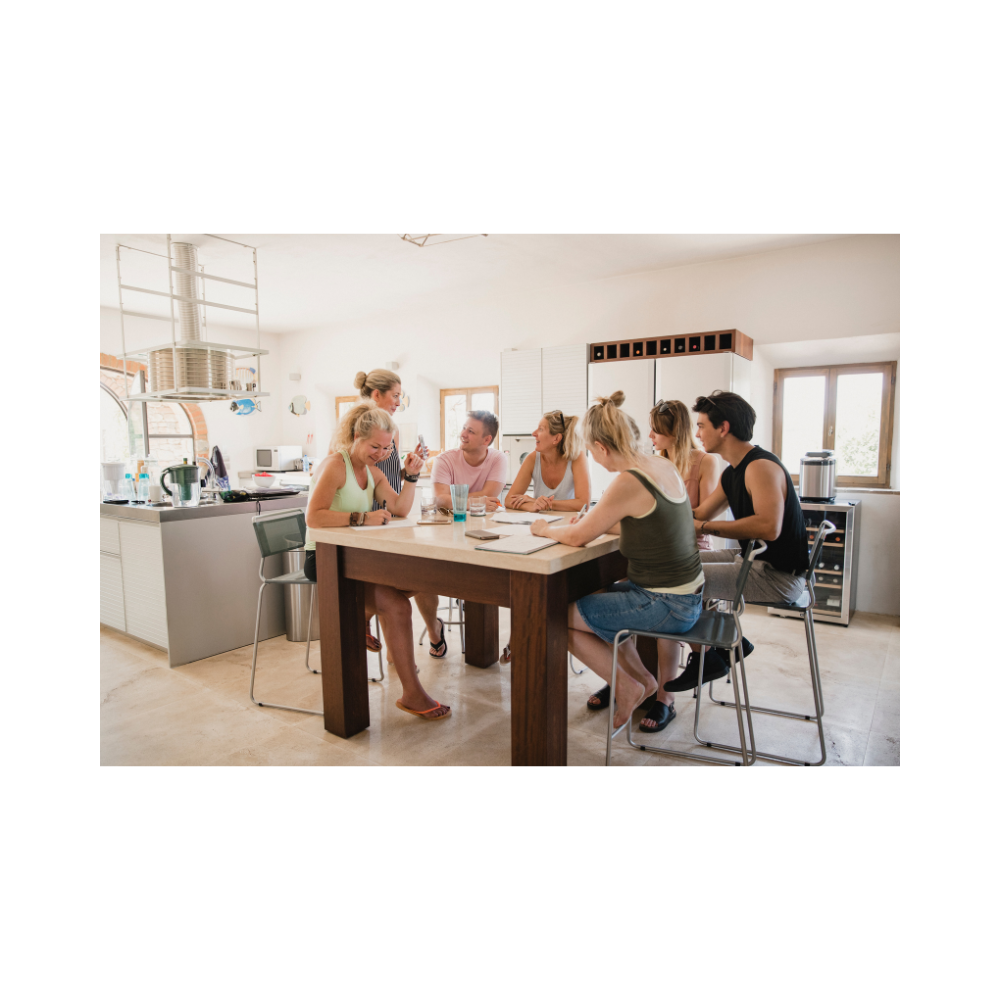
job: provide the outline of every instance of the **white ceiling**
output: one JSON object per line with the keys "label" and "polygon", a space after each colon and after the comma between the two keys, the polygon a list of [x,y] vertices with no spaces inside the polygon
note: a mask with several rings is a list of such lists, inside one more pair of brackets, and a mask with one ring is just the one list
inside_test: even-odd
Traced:
{"label": "white ceiling", "polygon": [[[218,235],[257,247],[261,330],[272,334],[320,328],[377,314],[418,308],[448,300],[466,300],[488,295],[512,294],[549,285],[570,283],[748,255],[841,238],[837,235],[494,235],[419,247],[394,235]],[[204,235],[171,234],[173,239],[196,243],[206,272],[239,280],[253,280],[251,252]],[[108,234],[101,237],[101,305],[118,308],[115,247],[119,243],[164,254],[165,236]],[[122,282],[166,290],[165,259],[122,249]],[[208,297],[213,301],[253,307],[252,291],[211,282]],[[126,291],[125,309],[169,315],[168,300]],[[208,323],[242,327],[252,327],[254,318],[240,313],[211,309]]]}

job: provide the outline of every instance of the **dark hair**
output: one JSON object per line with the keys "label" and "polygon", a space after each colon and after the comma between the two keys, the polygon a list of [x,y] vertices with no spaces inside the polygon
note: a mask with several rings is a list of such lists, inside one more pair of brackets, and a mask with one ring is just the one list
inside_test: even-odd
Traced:
{"label": "dark hair", "polygon": [[736,438],[744,442],[749,442],[752,436],[757,414],[752,406],[742,397],[736,393],[717,389],[709,397],[699,396],[693,407],[694,412],[706,414],[714,427],[719,428],[723,421],[729,421],[730,433]]}
{"label": "dark hair", "polygon": [[496,439],[498,428],[498,419],[492,412],[485,410],[467,411],[467,417],[474,419],[482,423],[484,433],[491,435],[491,443]]}

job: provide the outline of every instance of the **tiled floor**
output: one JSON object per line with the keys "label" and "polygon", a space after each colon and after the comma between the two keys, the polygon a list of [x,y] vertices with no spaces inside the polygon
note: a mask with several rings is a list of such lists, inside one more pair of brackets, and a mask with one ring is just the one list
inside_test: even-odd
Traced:
{"label": "tiled floor", "polygon": [[[391,667],[384,683],[370,685],[371,728],[346,741],[324,731],[322,717],[257,707],[248,698],[251,646],[171,669],[163,653],[101,627],[101,762],[106,765],[257,764],[282,765],[507,765],[510,759],[510,664],[483,669],[464,665],[457,626],[449,635],[449,653],[443,661],[431,660],[424,646],[416,646],[421,678],[430,695],[452,705],[452,717],[432,724],[400,712],[394,705],[402,690]],[[899,619],[858,613],[848,628],[820,623],[816,628],[824,696],[828,765],[899,765]],[[757,648],[746,662],[752,703],[794,710],[812,710],[802,623],[750,608],[744,618],[744,630]],[[304,646],[279,637],[261,643],[255,694],[265,700],[321,708],[320,678],[304,670]],[[590,670],[576,676],[569,672],[568,764],[603,765],[607,714],[586,710],[585,700],[602,683]],[[754,723],[758,749],[801,758],[818,757],[815,726],[799,721],[756,714]],[[678,696],[678,717],[667,729],[647,740],[690,750],[699,749],[692,736],[694,701],[690,694]],[[735,743],[735,713],[706,703],[702,716],[702,736]],[[628,749],[622,733],[615,745],[612,764],[626,766],[665,766],[695,763]],[[501,608],[501,643],[509,633],[509,612]],[[378,676],[377,657],[369,654],[369,674]],[[415,640],[423,626],[416,614]]]}

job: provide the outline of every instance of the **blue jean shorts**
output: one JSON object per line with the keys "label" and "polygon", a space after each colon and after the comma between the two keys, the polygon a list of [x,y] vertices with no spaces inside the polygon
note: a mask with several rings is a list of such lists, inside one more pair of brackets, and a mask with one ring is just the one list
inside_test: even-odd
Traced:
{"label": "blue jean shorts", "polygon": [[612,584],[606,592],[589,595],[578,600],[577,607],[589,628],[607,643],[613,644],[616,633],[625,628],[682,634],[691,629],[699,618],[702,608],[702,594],[698,593],[685,595],[658,593],[646,590],[627,580]]}

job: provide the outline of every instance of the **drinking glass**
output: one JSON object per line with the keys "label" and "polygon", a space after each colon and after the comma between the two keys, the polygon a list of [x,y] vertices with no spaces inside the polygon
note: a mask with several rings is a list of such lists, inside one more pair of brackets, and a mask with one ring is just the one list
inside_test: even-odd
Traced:
{"label": "drinking glass", "polygon": [[469,489],[468,484],[454,484],[450,486],[453,514],[453,518],[455,522],[464,522],[466,519]]}
{"label": "drinking glass", "polygon": [[421,520],[429,520],[434,518],[437,508],[437,503],[433,491],[424,488],[421,495]]}
{"label": "drinking glass", "polygon": [[486,500],[485,496],[475,496],[468,499],[468,509],[470,516],[477,517],[485,516],[486,510]]}

